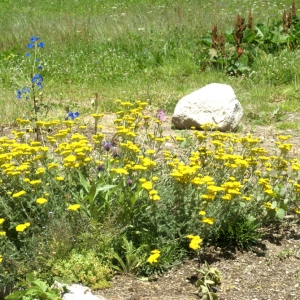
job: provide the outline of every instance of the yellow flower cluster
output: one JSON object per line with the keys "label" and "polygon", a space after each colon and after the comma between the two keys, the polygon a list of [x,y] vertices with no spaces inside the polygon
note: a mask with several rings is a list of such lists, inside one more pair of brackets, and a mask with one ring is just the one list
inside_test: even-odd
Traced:
{"label": "yellow flower cluster", "polygon": [[23,232],[26,228],[30,226],[30,223],[29,222],[25,222],[27,223],[17,225],[16,227],[16,231],[21,232]]}
{"label": "yellow flower cluster", "polygon": [[73,211],[77,211],[80,207],[80,205],[78,204],[75,204],[68,206],[68,210]]}
{"label": "yellow flower cluster", "polygon": [[[267,211],[271,209],[278,210],[277,206],[273,208],[274,196],[280,196],[279,183],[286,183],[290,193],[300,194],[300,184],[296,179],[300,170],[300,163],[297,159],[289,160],[289,154],[293,145],[286,142],[291,137],[277,135],[277,144],[276,155],[269,155],[267,151],[260,146],[261,140],[250,135],[244,136],[232,133],[210,132],[216,129],[214,124],[206,124],[202,126],[203,131],[193,131],[191,136],[176,136],[171,142],[184,148],[184,143],[196,146],[192,149],[188,148],[181,152],[168,146],[170,150],[163,150],[163,143],[171,139],[162,134],[161,120],[142,114],[147,103],[140,101],[134,103],[115,100],[121,109],[116,115],[114,136],[111,141],[105,141],[110,146],[104,149],[103,142],[106,137],[98,123],[104,115],[100,113],[91,114],[95,125],[95,132],[91,139],[81,134],[86,126],[79,126],[74,130],[75,122],[68,120],[62,122],[56,121],[39,121],[35,124],[44,136],[40,141],[33,140],[29,130],[32,121],[17,119],[20,129],[12,131],[14,138],[0,137],[0,180],[7,189],[5,197],[14,202],[33,199],[40,209],[47,209],[52,198],[45,195],[51,191],[52,184],[57,187],[67,185],[69,178],[78,170],[93,174],[104,180],[109,177],[109,184],[121,181],[119,186],[130,191],[135,189],[149,196],[151,205],[156,205],[155,201],[161,200],[159,194],[160,189],[159,180],[155,174],[162,174],[161,178],[173,184],[179,192],[191,191],[191,201],[195,201],[194,209],[200,210],[201,222],[212,226],[219,219],[212,208],[226,206],[242,201],[241,206],[254,204]],[[198,236],[189,235],[190,246],[193,250],[199,249],[202,239]],[[71,204],[68,198],[66,205],[67,210],[72,211],[85,208],[79,204]],[[157,262],[160,255],[160,250],[153,250],[147,262]],[[17,225],[16,230],[22,232],[31,224],[25,223]],[[294,207],[299,206],[296,202],[293,207],[295,213],[300,214]],[[1,225],[5,219],[0,219]],[[6,235],[1,230],[0,235]],[[161,169],[166,167],[167,171]]]}
{"label": "yellow flower cluster", "polygon": [[150,264],[152,264],[158,262],[158,258],[160,257],[160,250],[159,250],[155,249],[157,250],[153,250],[152,249],[151,254],[147,260]]}
{"label": "yellow flower cluster", "polygon": [[189,247],[194,250],[196,250],[200,248],[200,244],[204,241],[197,235],[197,236],[190,235],[186,236],[190,239],[190,242]]}

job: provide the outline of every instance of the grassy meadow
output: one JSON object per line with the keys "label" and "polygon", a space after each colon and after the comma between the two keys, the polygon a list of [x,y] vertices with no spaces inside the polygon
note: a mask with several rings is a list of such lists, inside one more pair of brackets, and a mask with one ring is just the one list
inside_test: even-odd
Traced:
{"label": "grassy meadow", "polygon": [[268,122],[274,110],[279,106],[284,112],[297,111],[299,78],[299,51],[284,51],[275,55],[263,53],[256,58],[251,70],[246,77],[229,77],[223,72],[208,68],[203,71],[202,64],[208,52],[199,41],[201,36],[210,32],[214,24],[218,25],[219,31],[225,31],[233,27],[238,13],[246,18],[251,10],[255,24],[260,23],[270,24],[275,20],[280,20],[283,9],[290,9],[291,0],[259,1],[112,1],[19,1],[0,1],[1,14],[0,26],[2,34],[0,38],[1,60],[0,77],[1,107],[4,123],[8,123],[25,111],[15,98],[15,91],[30,72],[26,67],[25,53],[29,37],[34,35],[42,38],[46,45],[42,56],[44,80],[43,99],[60,108],[67,105],[82,112],[89,111],[91,101],[99,92],[103,112],[116,110],[112,100],[119,98],[124,101],[141,100],[164,109],[171,114],[177,102],[184,95],[212,82],[228,83],[233,87],[246,112],[254,113],[257,123]]}
{"label": "grassy meadow", "polygon": [[[280,130],[299,129],[299,123],[285,118],[288,113],[298,113],[300,21],[289,1],[258,1],[236,0],[210,1],[160,1],[156,0],[100,1],[91,0],[45,1],[1,0],[0,5],[0,97],[1,123],[0,154],[0,299],[8,291],[16,291],[5,299],[60,299],[59,292],[50,287],[55,279],[65,282],[80,282],[95,289],[110,287],[114,272],[141,276],[160,275],[189,257],[202,254],[206,246],[225,246],[249,250],[262,236],[260,228],[281,224],[289,214],[291,222],[297,222],[300,211],[299,159],[294,157],[289,135],[274,134],[273,149],[265,149],[259,138],[250,134],[213,132],[213,124],[205,124],[201,130],[173,131],[171,135],[165,133],[166,115],[170,115],[181,97],[209,83],[227,83],[232,86],[245,111],[244,121],[254,124],[275,124]],[[243,42],[237,42],[233,31],[238,13],[249,19]],[[218,25],[218,43],[214,44],[211,35],[214,24]],[[217,271],[209,283],[215,286],[221,279]],[[285,10],[291,15],[282,26],[282,15]],[[250,28],[250,10],[256,27]],[[212,288],[205,291],[213,296]],[[222,43],[223,32],[227,43]]]}

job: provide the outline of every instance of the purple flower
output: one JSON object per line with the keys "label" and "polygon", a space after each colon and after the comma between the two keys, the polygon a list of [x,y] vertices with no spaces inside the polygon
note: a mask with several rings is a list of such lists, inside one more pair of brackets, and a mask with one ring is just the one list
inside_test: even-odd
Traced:
{"label": "purple flower", "polygon": [[160,109],[159,109],[156,115],[156,116],[161,122],[165,122],[166,120],[166,116],[164,110]]}
{"label": "purple flower", "polygon": [[127,185],[130,186],[134,185],[133,184],[133,180],[129,178],[127,181]]}
{"label": "purple flower", "polygon": [[112,155],[113,158],[120,158],[120,152],[119,154],[118,150],[114,149]]}
{"label": "purple flower", "polygon": [[100,164],[97,166],[97,170],[100,172],[104,172],[105,166],[104,164]]}
{"label": "purple flower", "polygon": [[114,148],[111,142],[105,142],[105,140],[102,144],[102,145],[106,152],[107,150],[107,152],[113,149]]}

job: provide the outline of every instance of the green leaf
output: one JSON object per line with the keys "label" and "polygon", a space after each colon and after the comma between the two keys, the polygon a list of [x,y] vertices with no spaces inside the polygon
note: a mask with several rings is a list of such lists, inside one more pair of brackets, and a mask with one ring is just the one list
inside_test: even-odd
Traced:
{"label": "green leaf", "polygon": [[285,211],[289,210],[288,209],[287,205],[285,205],[284,201],[282,201],[278,203],[280,204],[277,206]]}
{"label": "green leaf", "polygon": [[114,269],[118,269],[117,270],[126,272],[126,266],[125,264],[119,255],[115,252],[113,253],[113,257],[117,260],[121,267],[121,268],[118,266],[114,265],[112,266]]}
{"label": "green leaf", "polygon": [[87,193],[89,193],[90,188],[90,184],[88,182],[84,177],[81,172],[78,171],[79,177],[79,179],[80,183]]}
{"label": "green leaf", "polygon": [[217,300],[218,298],[216,294],[212,292],[209,293],[209,294],[211,297],[211,299],[216,299]]}
{"label": "green leaf", "polygon": [[46,291],[48,287],[46,283],[40,280],[36,280],[31,283],[35,285],[38,287],[43,291]]}
{"label": "green leaf", "polygon": [[17,299],[21,296],[22,296],[21,292],[17,291],[16,291],[11,294],[5,297],[5,299],[9,300],[12,299]]}
{"label": "green leaf", "polygon": [[195,284],[196,287],[199,287],[204,285],[204,284],[203,280],[200,279],[199,278]]}
{"label": "green leaf", "polygon": [[26,290],[25,296],[26,295],[35,295],[33,296],[39,295],[44,292],[39,288],[40,287],[34,286],[29,288]]}
{"label": "green leaf", "polygon": [[257,33],[253,32],[251,29],[247,28],[244,32],[243,38],[243,42],[246,43],[250,43],[254,41],[257,35]]}
{"label": "green leaf", "polygon": [[246,205],[246,203],[244,202],[240,202],[239,204],[241,208],[244,208]]}
{"label": "green leaf", "polygon": [[212,45],[212,38],[209,36],[205,36],[207,37],[202,37],[200,40],[200,42],[206,46],[207,46],[211,47]]}
{"label": "green leaf", "polygon": [[205,284],[213,285],[216,283],[214,281],[207,279],[206,281],[205,279]]}
{"label": "green leaf", "polygon": [[185,141],[181,142],[180,146],[181,148],[185,147],[186,143],[187,145],[187,140],[183,140]]}
{"label": "green leaf", "polygon": [[201,292],[205,294],[209,292],[208,288],[205,286],[203,285],[199,288],[201,288]]}
{"label": "green leaf", "polygon": [[36,279],[34,273],[30,273],[26,275],[26,281],[30,283],[34,281]]}
{"label": "green leaf", "polygon": [[271,207],[271,209],[275,209],[277,206],[277,201],[273,201]]}
{"label": "green leaf", "polygon": [[280,208],[276,211],[276,215],[279,219],[283,219],[285,216],[285,210],[284,210],[281,208]]}

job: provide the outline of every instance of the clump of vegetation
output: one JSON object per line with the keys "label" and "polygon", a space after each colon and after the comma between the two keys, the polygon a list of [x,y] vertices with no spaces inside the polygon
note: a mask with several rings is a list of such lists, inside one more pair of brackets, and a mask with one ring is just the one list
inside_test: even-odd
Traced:
{"label": "clump of vegetation", "polygon": [[51,272],[55,275],[60,277],[63,282],[78,282],[97,290],[97,289],[101,289],[106,288],[111,286],[110,281],[112,274],[110,270],[107,266],[103,266],[101,262],[94,252],[90,251],[83,254],[80,254],[73,251],[69,256],[64,259],[60,259],[55,262],[52,268]]}
{"label": "clump of vegetation", "polygon": [[[18,73],[14,79],[20,85],[15,89],[18,107],[25,103],[11,130],[0,137],[0,277],[0,286],[14,286],[18,280],[35,271],[42,280],[36,281],[45,293],[56,275],[73,282],[81,282],[97,289],[109,286],[112,268],[127,274],[161,274],[179,263],[189,255],[203,251],[207,245],[216,245],[221,242],[240,249],[249,249],[261,236],[256,232],[260,227],[282,222],[287,214],[300,215],[300,186],[298,181],[300,162],[291,152],[293,145],[289,143],[290,135],[276,134],[274,148],[270,150],[263,147],[260,139],[251,134],[225,133],[212,130],[215,124],[204,124],[201,132],[193,128],[183,134],[166,135],[162,127],[166,119],[164,106],[157,111],[147,102],[142,100],[116,100],[109,105],[115,109],[115,119],[109,124],[102,122],[105,116],[98,93],[91,108],[65,107],[62,102],[54,105],[56,117],[51,116],[51,102],[44,102],[44,79],[51,70],[45,54],[41,65],[37,53],[47,45],[34,35],[26,47],[35,53],[26,56],[30,61],[29,75]],[[159,50],[142,43],[142,36],[132,38],[134,51],[130,50],[127,41],[109,52],[114,60],[101,76],[111,75],[104,80],[115,82],[128,68],[128,74],[144,74],[150,83],[154,70],[159,73],[181,57],[191,59],[198,70],[204,60],[207,68],[225,70],[228,74],[239,75],[255,67],[262,50],[268,58],[298,50],[296,33],[299,24],[294,3],[288,16],[283,14],[283,25],[254,25],[251,13],[247,24],[239,14],[234,29],[219,35],[218,27],[214,26],[212,36],[198,38],[188,51],[182,46],[180,56],[176,50],[182,28],[177,28],[174,34],[177,38],[168,42]],[[10,67],[17,63],[20,69],[29,63],[12,50],[4,60]],[[200,282],[203,296],[215,297],[211,289],[212,279],[207,277]],[[112,72],[110,67],[124,57],[135,66]],[[96,71],[92,66],[86,77],[79,79],[70,74],[67,82],[76,81],[84,85]],[[273,109],[272,118],[281,121],[286,115],[279,108]],[[53,80],[67,80],[53,65]],[[106,41],[106,49],[111,49],[110,41]],[[186,76],[184,71],[180,76],[181,81]],[[208,48],[200,47],[201,43],[207,44]],[[212,270],[207,267],[204,276]],[[169,78],[174,70],[169,68]],[[206,57],[209,49],[212,57]],[[103,68],[108,61],[105,56]],[[186,51],[194,55],[183,55]],[[147,98],[151,102],[149,92]]]}

